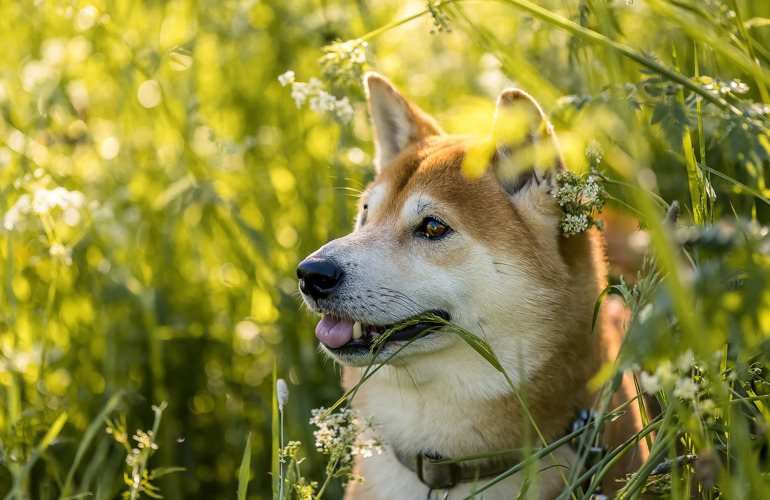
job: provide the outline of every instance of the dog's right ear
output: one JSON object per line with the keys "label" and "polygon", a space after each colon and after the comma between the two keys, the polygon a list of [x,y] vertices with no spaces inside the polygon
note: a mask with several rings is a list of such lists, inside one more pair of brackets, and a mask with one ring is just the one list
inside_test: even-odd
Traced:
{"label": "dog's right ear", "polygon": [[493,125],[492,141],[494,152],[490,165],[501,187],[519,209],[519,213],[541,234],[551,234],[554,244],[560,233],[559,226],[562,210],[552,193],[558,188],[557,174],[564,171],[565,167],[558,141],[551,125],[538,103],[526,92],[516,89],[506,89],[499,97]]}
{"label": "dog's right ear", "polygon": [[431,136],[444,134],[434,119],[404,97],[388,79],[374,72],[368,72],[364,78],[364,84],[369,104],[375,135],[375,166],[379,174],[384,169],[409,145]]}
{"label": "dog's right ear", "polygon": [[560,148],[552,127],[539,104],[528,94],[522,90],[510,88],[503,91],[498,99],[494,121],[492,139],[496,149],[493,164],[495,173],[503,188],[510,195],[515,197],[517,193],[528,187],[542,186],[547,190],[555,187],[555,175],[564,171],[565,167],[561,154]]}

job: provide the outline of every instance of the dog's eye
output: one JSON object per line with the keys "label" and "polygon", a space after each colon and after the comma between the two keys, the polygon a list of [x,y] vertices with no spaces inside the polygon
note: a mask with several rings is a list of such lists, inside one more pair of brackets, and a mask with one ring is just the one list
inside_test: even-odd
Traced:
{"label": "dog's eye", "polygon": [[365,224],[367,216],[368,210],[368,205],[365,204],[363,207],[362,215],[360,221],[360,225],[362,226]]}
{"label": "dog's eye", "polygon": [[438,219],[432,217],[428,217],[423,220],[417,232],[425,236],[429,239],[439,239],[446,235],[450,228]]}

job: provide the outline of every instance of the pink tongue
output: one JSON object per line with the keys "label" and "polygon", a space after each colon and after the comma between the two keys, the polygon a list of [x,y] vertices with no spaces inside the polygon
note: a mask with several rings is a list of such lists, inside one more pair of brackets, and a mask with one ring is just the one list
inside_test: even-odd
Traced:
{"label": "pink tongue", "polygon": [[353,322],[337,318],[331,315],[326,315],[319,322],[315,330],[316,337],[326,346],[332,348],[338,348],[349,342],[353,337]]}

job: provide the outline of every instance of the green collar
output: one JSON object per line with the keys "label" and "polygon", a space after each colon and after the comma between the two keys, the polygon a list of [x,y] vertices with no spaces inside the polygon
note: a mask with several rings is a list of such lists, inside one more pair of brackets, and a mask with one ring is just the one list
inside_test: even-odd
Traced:
{"label": "green collar", "polygon": [[[447,490],[462,482],[473,482],[483,479],[497,476],[520,464],[524,459],[518,452],[512,451],[507,458],[504,454],[499,460],[489,461],[479,464],[462,463],[435,453],[423,452],[413,455],[409,455],[394,447],[393,449],[395,456],[402,465],[417,475],[421,482],[431,490]],[[569,431],[566,435],[590,423],[596,416],[594,410],[581,410],[573,422]],[[606,452],[606,447],[599,446],[601,436],[597,436],[597,440],[589,449],[589,457],[585,465],[589,467],[602,458]],[[574,438],[570,445],[574,449],[578,449],[580,438]]]}

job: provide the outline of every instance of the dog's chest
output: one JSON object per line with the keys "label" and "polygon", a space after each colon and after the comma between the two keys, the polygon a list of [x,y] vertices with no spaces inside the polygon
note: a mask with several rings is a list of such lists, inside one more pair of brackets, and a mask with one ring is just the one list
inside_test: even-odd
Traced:
{"label": "dog's chest", "polygon": [[[389,446],[397,447],[401,452],[410,455],[422,452],[447,457],[457,457],[493,451],[515,444],[513,437],[518,434],[516,421],[501,408],[499,414],[491,414],[489,410],[493,406],[484,401],[468,399],[466,392],[456,390],[451,384],[431,383],[421,384],[403,383],[394,377],[384,375],[378,379],[372,379],[361,387],[353,405],[364,415],[373,417],[377,425],[377,432]],[[502,430],[507,424],[511,428],[506,432]]]}

